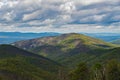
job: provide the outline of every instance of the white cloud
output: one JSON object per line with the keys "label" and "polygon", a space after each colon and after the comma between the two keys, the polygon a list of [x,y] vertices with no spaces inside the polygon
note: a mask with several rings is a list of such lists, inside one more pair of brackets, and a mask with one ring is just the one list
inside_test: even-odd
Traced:
{"label": "white cloud", "polygon": [[16,15],[12,15],[15,13],[12,11],[10,12],[9,12],[5,14],[4,14],[3,18],[7,20],[8,21],[12,21],[13,19]]}
{"label": "white cloud", "polygon": [[108,1],[106,0],[76,0],[77,2],[82,4],[87,5],[95,3],[103,2],[104,1]]}
{"label": "white cloud", "polygon": [[23,21],[32,20],[30,19],[35,19],[37,16],[38,18],[38,16],[40,13],[40,11],[38,11],[28,14],[24,14],[23,17]]}
{"label": "white cloud", "polygon": [[60,6],[60,10],[64,12],[69,14],[76,10],[76,5],[75,7],[74,1],[70,1],[72,2],[66,2],[65,4],[61,4]]}
{"label": "white cloud", "polygon": [[118,15],[116,15],[112,17],[112,19],[120,21],[120,14]]}
{"label": "white cloud", "polygon": [[3,2],[0,2],[0,7],[1,9],[4,4]]}
{"label": "white cloud", "polygon": [[0,21],[1,27],[0,25],[1,31],[29,31],[33,32],[42,31],[52,31],[52,30],[61,32],[66,31],[64,32],[75,31],[96,31],[112,31],[111,29],[115,29],[113,31],[117,31],[120,29],[119,25],[120,27],[119,21],[120,23],[120,4],[119,6],[120,0],[78,0],[1,0],[0,3]]}
{"label": "white cloud", "polygon": [[44,26],[51,25],[56,21],[51,19],[46,19],[45,21],[41,21],[41,22],[37,20],[31,21],[27,23],[30,25],[39,27]]}
{"label": "white cloud", "polygon": [[84,19],[80,19],[80,21],[85,23],[86,22],[99,22],[103,20],[103,18],[107,15],[102,14],[104,15],[95,15],[83,18]]}
{"label": "white cloud", "polygon": [[64,25],[58,28],[54,27],[50,25],[48,26],[46,26],[42,27],[44,26],[38,27],[33,26],[31,27],[15,27],[14,25],[10,26],[5,26],[7,27],[0,26],[0,28],[4,28],[2,29],[0,29],[0,31],[6,31],[7,32],[8,31],[15,32],[19,31],[24,32],[37,32],[35,33],[44,32],[54,32],[65,33],[76,32],[80,33],[78,32],[90,32],[94,33],[99,32],[113,32],[117,33],[118,31],[118,34],[120,30],[120,26],[118,26],[117,28],[113,28],[117,26],[111,26],[113,25],[106,27],[105,26],[93,25],[82,24],[80,25]]}

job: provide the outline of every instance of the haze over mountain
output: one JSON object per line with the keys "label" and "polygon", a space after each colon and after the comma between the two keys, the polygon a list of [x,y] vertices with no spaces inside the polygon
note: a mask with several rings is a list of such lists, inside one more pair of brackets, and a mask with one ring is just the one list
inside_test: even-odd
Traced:
{"label": "haze over mountain", "polygon": [[28,33],[14,32],[0,32],[0,44],[9,44],[17,41],[31,39],[41,37],[52,36],[56,36],[60,34],[58,33],[51,33],[53,32],[49,33],[51,32],[46,33],[48,32],[40,33]]}
{"label": "haze over mountain", "polygon": [[109,42],[119,39],[120,39],[120,33],[83,33],[86,35],[96,38]]}
{"label": "haze over mountain", "polygon": [[[61,34],[65,34],[63,33],[57,33],[51,32],[37,33],[28,33],[14,32],[0,32],[0,44],[9,44],[17,41],[24,40],[32,39],[37,38],[49,36],[57,36]],[[116,40],[120,38],[120,33],[81,33],[79,34],[83,34],[96,38],[109,42]]]}
{"label": "haze over mountain", "polygon": [[[114,49],[112,48],[118,47],[119,47],[119,46],[109,43],[103,41],[98,39],[83,35],[83,34],[72,33],[70,34],[63,34],[59,36],[51,37],[38,38],[36,39],[25,40],[13,43],[12,45],[16,46],[23,49],[30,51],[43,56],[49,58],[58,62],[66,66],[70,67],[74,67],[81,61],[86,61],[91,64],[92,63],[98,61],[99,61],[106,55],[110,55],[108,54],[112,55],[117,54],[119,55],[119,51],[115,51],[118,53],[114,53]],[[113,57],[109,56],[107,57],[111,58]],[[106,61],[108,58],[105,59]],[[119,50],[119,49],[120,48],[116,49]],[[104,62],[104,58],[103,60]]]}

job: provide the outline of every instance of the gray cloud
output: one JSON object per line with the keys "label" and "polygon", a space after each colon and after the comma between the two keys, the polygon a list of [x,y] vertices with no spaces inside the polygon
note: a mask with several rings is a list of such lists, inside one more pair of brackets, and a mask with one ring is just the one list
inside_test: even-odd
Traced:
{"label": "gray cloud", "polygon": [[[75,25],[77,25],[77,29],[80,31],[86,31],[86,29],[90,29],[88,31],[91,29],[105,31],[102,29],[110,29],[119,30],[120,28],[120,0],[88,0],[64,0],[1,0],[0,3],[0,25],[1,31],[7,30],[8,31],[21,31],[25,29],[29,29],[26,31],[30,31],[34,30],[33,32],[40,30],[41,31],[45,31],[45,29],[48,31],[54,30],[55,31],[59,31],[59,32],[64,29],[66,29],[65,32],[70,31],[68,30],[72,28],[75,32],[76,30],[76,29],[74,30],[72,26],[76,27]],[[12,30],[13,27],[16,30]],[[69,28],[68,26],[69,24]],[[30,28],[27,28],[28,27]],[[33,30],[30,30],[31,29]]]}

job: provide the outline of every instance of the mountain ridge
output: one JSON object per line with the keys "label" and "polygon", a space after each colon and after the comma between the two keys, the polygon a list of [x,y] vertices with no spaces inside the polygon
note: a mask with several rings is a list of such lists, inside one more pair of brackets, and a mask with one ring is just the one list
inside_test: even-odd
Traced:
{"label": "mountain ridge", "polygon": [[[50,37],[52,36],[46,37],[33,39],[20,41],[16,42],[11,45],[14,45],[20,47],[21,45],[21,48],[23,44],[25,47],[25,44],[29,45],[29,47],[36,47],[41,46],[47,44],[45,45],[49,45],[60,44],[60,41],[62,44],[61,40],[62,41],[68,38],[69,40],[73,40],[71,39],[76,40],[74,39],[78,40],[77,39],[82,41],[82,39],[84,43],[85,42],[87,42],[87,40],[85,41],[85,39],[89,39],[88,40],[89,43],[91,40],[91,45],[92,44],[96,42],[97,44],[97,42],[102,44],[106,44],[110,45],[110,43],[105,42],[99,39],[90,37],[82,34],[72,33],[68,34],[63,34],[59,36]],[[92,43],[93,40],[95,42]],[[111,45],[113,45],[112,43]]]}
{"label": "mountain ridge", "polygon": [[[59,33],[45,32],[43,33],[28,33],[14,32],[0,32],[0,44],[9,44],[17,41],[31,39],[40,37],[51,36],[56,36],[61,34]],[[12,39],[9,39],[10,38]]]}
{"label": "mountain ridge", "polygon": [[17,42],[12,44],[13,45],[20,48],[33,52],[36,54],[38,54],[53,60],[58,62],[66,66],[71,67],[75,67],[80,61],[84,61],[93,62],[95,62],[91,60],[94,60],[100,56],[97,55],[100,55],[101,57],[101,55],[106,53],[113,48],[118,47],[120,46],[112,44],[111,43],[105,42],[101,40],[84,35],[82,34],[72,33],[70,34],[64,34],[57,36],[51,37],[47,37],[34,39]]}
{"label": "mountain ridge", "polygon": [[120,39],[116,39],[118,40],[111,41],[111,43],[120,45]]}
{"label": "mountain ridge", "polygon": [[18,48],[10,45],[0,45],[0,79],[5,80],[11,80],[9,79],[15,80],[19,80],[17,79],[24,80],[49,80],[47,79],[51,80],[55,80],[53,79],[57,77],[57,70],[60,70],[58,69],[63,67],[58,63],[54,61],[39,55],[35,54],[32,53]]}

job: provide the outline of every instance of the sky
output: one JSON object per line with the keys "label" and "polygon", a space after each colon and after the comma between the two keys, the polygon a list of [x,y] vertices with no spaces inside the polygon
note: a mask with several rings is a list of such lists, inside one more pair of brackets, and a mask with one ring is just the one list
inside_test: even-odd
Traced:
{"label": "sky", "polygon": [[105,32],[120,33],[120,0],[0,0],[0,32],[37,32],[35,33],[44,32],[58,32],[62,33],[79,32],[93,32]]}

